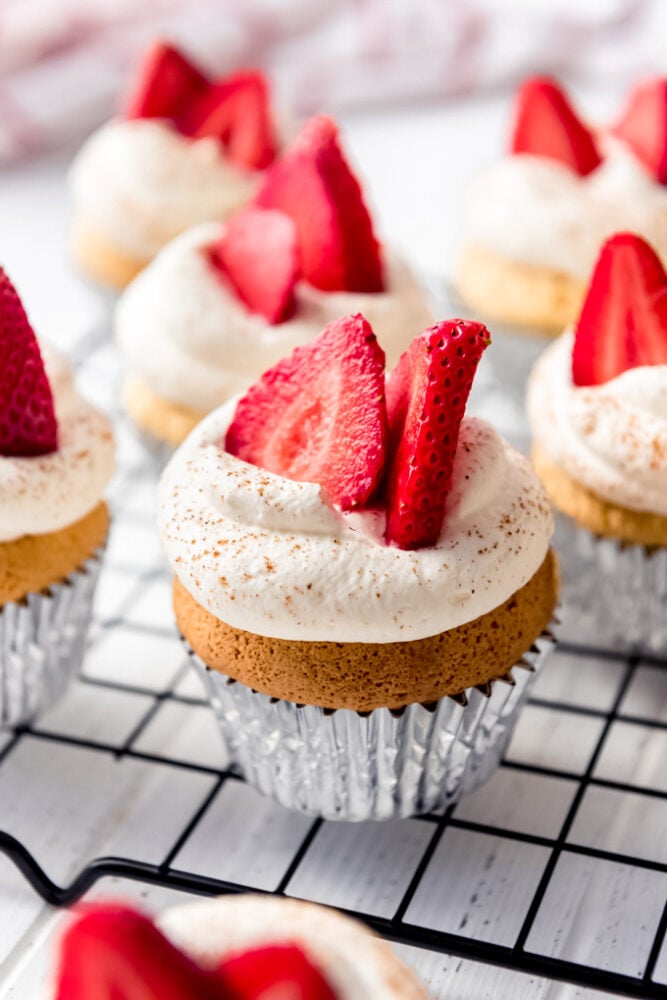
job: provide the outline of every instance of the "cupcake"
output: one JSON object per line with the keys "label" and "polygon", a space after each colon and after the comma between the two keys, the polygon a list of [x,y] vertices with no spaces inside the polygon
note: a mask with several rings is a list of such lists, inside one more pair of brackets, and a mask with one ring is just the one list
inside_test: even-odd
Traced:
{"label": "cupcake", "polygon": [[330,320],[358,310],[368,317],[393,363],[414,335],[433,321],[424,292],[405,262],[379,245],[360,187],[339,146],[337,125],[328,117],[311,118],[289,151],[268,171],[254,205],[224,223],[210,223],[192,229],[168,245],[122,295],[116,314],[116,335],[127,367],[124,395],[127,410],[143,434],[171,446],[178,445],[207,413],[248,386],[292,349],[315,338]]}
{"label": "cupcake", "polygon": [[366,320],[360,314],[331,322],[320,336],[272,368],[243,396],[214,411],[195,429],[165,468],[159,490],[159,529],[173,572],[176,621],[208,692],[232,759],[250,783],[288,807],[332,818],[354,820],[411,815],[445,805],[484,779],[497,763],[543,651],[541,642],[556,603],[557,571],[549,546],[553,520],[544,492],[527,459],[515,452],[483,420],[462,418],[475,370],[489,337],[482,324],[456,320],[441,322],[415,338],[385,383],[385,356]]}
{"label": "cupcake", "polygon": [[15,289],[4,272],[0,269],[0,351],[4,357],[0,372],[0,726],[15,726],[26,722],[61,693],[80,665],[91,612],[92,601],[110,516],[102,496],[113,470],[114,446],[109,421],[76,393],[69,364],[47,344],[40,349]]}
{"label": "cupcake", "polygon": [[617,234],[603,245],[578,322],[553,343],[539,360],[529,381],[528,402],[535,465],[559,514],[557,536],[563,566],[565,615],[570,615],[579,639],[592,644],[666,653],[667,640],[667,275],[655,251],[641,238],[632,234]]}
{"label": "cupcake", "polygon": [[265,1000],[271,997],[298,1000],[354,1000],[363,996],[380,1000],[427,1000],[426,992],[388,944],[358,922],[322,906],[279,897],[248,895],[204,900],[173,907],[162,914],[155,924],[145,915],[120,903],[86,907],[67,929],[61,943],[52,1000],[89,1000],[92,996],[150,1000]]}
{"label": "cupcake", "polygon": [[277,140],[270,109],[267,81],[258,71],[243,71],[211,81],[178,50],[160,42],[148,51],[123,112],[92,135],[82,148],[71,167],[70,182],[72,199],[71,252],[82,272],[102,285],[121,289],[175,236],[195,224],[224,218],[248,201],[256,190],[263,171],[276,156]]}

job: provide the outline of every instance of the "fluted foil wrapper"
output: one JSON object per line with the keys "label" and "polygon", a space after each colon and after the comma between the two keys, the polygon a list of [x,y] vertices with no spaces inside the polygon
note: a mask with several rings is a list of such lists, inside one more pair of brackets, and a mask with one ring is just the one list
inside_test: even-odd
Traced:
{"label": "fluted foil wrapper", "polygon": [[562,575],[562,612],[563,626],[568,638],[583,644],[631,653],[635,652],[663,656],[667,654],[667,547],[653,549],[598,536],[578,526],[571,518],[557,513],[554,546],[559,555]]}
{"label": "fluted foil wrapper", "polygon": [[519,709],[554,640],[551,633],[545,633],[525,656],[504,678],[470,690],[455,698],[443,698],[433,706],[411,705],[398,712],[380,708],[365,714],[343,709],[332,711],[270,698],[209,668],[190,650],[221,728],[230,759],[249,784],[289,809],[334,820],[359,821],[406,817],[443,808],[487,779],[498,765],[509,740]]}
{"label": "fluted foil wrapper", "polygon": [[46,591],[29,594],[22,602],[9,602],[0,609],[0,727],[10,727],[26,723],[61,695],[81,666],[92,609],[92,603],[101,565],[101,550],[62,582],[54,584]]}

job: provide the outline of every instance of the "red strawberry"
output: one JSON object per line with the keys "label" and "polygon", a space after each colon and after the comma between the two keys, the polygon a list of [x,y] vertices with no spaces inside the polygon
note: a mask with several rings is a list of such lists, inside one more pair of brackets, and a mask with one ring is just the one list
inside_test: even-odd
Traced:
{"label": "red strawberry", "polygon": [[68,928],[62,941],[56,1000],[196,1000],[238,1000],[226,990],[220,973],[203,970],[168,941],[148,918],[124,906],[108,905],[88,908],[79,919]]}
{"label": "red strawberry", "polygon": [[164,118],[177,119],[187,111],[191,105],[206,94],[210,85],[205,76],[179,51],[166,43],[158,42],[151,47],[144,57],[134,88],[128,100],[125,115],[127,119],[142,118]]}
{"label": "red strawberry", "polygon": [[297,229],[303,277],[311,284],[326,291],[378,292],[384,288],[379,244],[374,234],[371,218],[364,203],[360,185],[348,166],[339,146],[337,126],[330,117],[319,116],[308,121],[293,146],[269,171],[256,200],[258,205],[280,209],[293,218]]}
{"label": "red strawberry", "polygon": [[667,185],[667,77],[659,77],[647,80],[639,84],[631,93],[624,114],[613,131],[630,146],[638,158],[649,170],[660,184]]}
{"label": "red strawberry", "polygon": [[336,1000],[336,996],[322,975],[309,961],[299,947],[288,945],[258,948],[223,961],[220,966],[220,973],[225,987],[230,990],[230,1000]]}
{"label": "red strawberry", "polygon": [[182,124],[184,132],[194,138],[212,136],[221,140],[231,161],[241,168],[252,170],[264,169],[272,163],[276,154],[276,143],[271,121],[268,88],[265,77],[259,71],[241,71],[212,85],[204,96],[194,105]]}
{"label": "red strawberry", "polygon": [[262,315],[272,324],[281,322],[293,314],[295,307],[294,289],[298,275],[298,265],[295,227],[291,219],[280,212],[251,207],[240,212],[226,223],[221,240],[210,249],[210,258],[215,267],[225,275],[249,310]]}
{"label": "red strawberry", "polygon": [[517,95],[514,126],[511,147],[512,153],[527,153],[554,159],[565,164],[582,177],[587,175],[599,165],[601,160],[593,134],[579,119],[564,92],[555,81],[548,78],[532,78],[524,83]]}
{"label": "red strawberry", "polygon": [[622,233],[611,237],[602,247],[575,330],[572,365],[573,381],[578,386],[602,384],[630,368],[645,365],[667,364],[667,275],[657,255],[644,240],[634,234]]}
{"label": "red strawberry", "polygon": [[225,440],[226,451],[250,463],[293,480],[319,483],[334,503],[347,510],[367,502],[378,485],[384,465],[386,444],[386,411],[384,389],[384,355],[369,325],[360,314],[332,321],[316,340],[295,349],[293,353],[263,375],[239,402]]}
{"label": "red strawberry", "polygon": [[2,360],[0,367],[0,454],[7,456],[34,456],[56,451],[58,431],[51,390],[45,371],[39,347],[17,292],[4,271],[0,268],[0,356]]}
{"label": "red strawberry", "polygon": [[448,493],[450,489],[460,426],[476,369],[483,351],[490,342],[488,330],[480,323],[455,319],[436,324],[415,339],[387,379],[387,403],[390,439],[393,457],[386,484],[387,521],[386,540],[405,550],[434,545],[440,536]]}

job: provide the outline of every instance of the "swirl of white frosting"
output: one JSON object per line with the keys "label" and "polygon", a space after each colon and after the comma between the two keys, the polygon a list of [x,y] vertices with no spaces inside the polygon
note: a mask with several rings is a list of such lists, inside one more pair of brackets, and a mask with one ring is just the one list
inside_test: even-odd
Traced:
{"label": "swirl of white frosting", "polygon": [[558,270],[585,279],[591,271],[602,243],[615,232],[630,231],[642,236],[653,245],[663,261],[667,262],[667,187],[659,185],[623,143],[607,138],[604,142],[605,159],[597,168],[585,177],[578,176],[566,166],[554,160],[525,154],[507,156],[476,177],[469,192],[466,217],[466,237],[468,242],[512,260]]}
{"label": "swirl of white frosting", "polygon": [[50,454],[31,457],[16,457],[0,456],[0,542],[11,541],[27,535],[41,535],[67,527],[86,515],[99,503],[113,472],[115,450],[110,421],[77,393],[70,364],[52,347],[42,342],[40,346],[53,396],[58,426],[58,449]]}
{"label": "swirl of white frosting", "polygon": [[182,135],[164,121],[155,119],[113,120],[89,137],[74,161],[70,171],[70,183],[75,211],[88,221],[118,249],[140,260],[149,259],[174,236],[201,222],[224,218],[251,198],[257,188],[259,174],[242,170],[228,160],[220,143],[214,137],[193,140]]}
{"label": "swirl of white frosting", "polygon": [[604,499],[624,508],[667,516],[667,365],[635,367],[599,386],[578,387],[573,384],[571,371],[573,336],[569,330],[544,352],[533,369],[528,388],[528,412],[535,442],[551,460],[576,480]]}
{"label": "swirl of white frosting", "polygon": [[321,972],[339,1000],[426,1000],[426,992],[393,952],[387,943],[376,937],[360,924],[331,910],[298,900],[251,896],[205,900],[173,907],[161,914],[156,923],[173,943],[205,967],[215,967],[225,957],[251,949],[277,945],[296,944]]}
{"label": "swirl of white frosting", "polygon": [[545,557],[553,528],[551,511],[542,487],[527,459],[516,452],[486,423],[474,417],[463,422],[443,531],[437,545],[410,552],[382,543],[383,516],[369,511],[343,515],[327,504],[318,485],[291,481],[244,462],[222,450],[225,433],[235,411],[236,399],[211,414],[195,429],[167,466],[159,486],[158,525],[173,571],[195,599],[218,619],[241,630],[288,640],[386,642],[420,639],[457,627],[499,606],[534,575]]}
{"label": "swirl of white frosting", "polygon": [[296,288],[297,309],[294,317],[273,326],[262,316],[249,312],[227,281],[208,261],[206,249],[221,237],[221,225],[213,223],[194,228],[170,243],[125,291],[118,304],[115,319],[116,335],[128,369],[141,377],[158,396],[198,410],[209,411],[233,395],[246,389],[266,370],[299,346],[316,337],[330,320],[360,311],[370,322],[392,366],[414,336],[434,322],[424,291],[407,265],[393,253],[387,256],[384,293],[323,292],[301,281]]}

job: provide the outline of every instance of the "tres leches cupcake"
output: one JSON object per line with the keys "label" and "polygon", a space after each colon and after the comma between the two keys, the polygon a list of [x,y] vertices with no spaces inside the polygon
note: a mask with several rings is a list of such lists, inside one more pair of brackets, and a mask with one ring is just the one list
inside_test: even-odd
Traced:
{"label": "tres leches cupcake", "polygon": [[273,161],[277,151],[276,132],[271,115],[267,82],[258,71],[245,71],[211,81],[178,50],[160,42],[148,51],[122,115],[114,118],[90,137],[73,162],[70,177],[73,208],[71,243],[73,257],[84,273],[100,284],[122,289],[175,235],[198,223],[224,218],[249,200],[258,186],[262,171]]}
{"label": "tres leches cupcake", "polygon": [[456,320],[439,323],[416,337],[386,380],[384,355],[367,321],[358,314],[332,322],[321,335],[269,370],[245,395],[216,410],[196,428],[169,463],[159,488],[159,528],[174,574],[175,617],[209,693],[231,755],[249,782],[289,807],[338,819],[380,819],[432,810],[475,786],[496,766],[540,655],[540,638],[550,622],[557,595],[557,569],[549,547],[553,518],[543,490],[528,461],[512,449],[484,421],[462,418],[477,364],[489,338],[482,324]]}
{"label": "tres leches cupcake", "polygon": [[565,611],[577,617],[577,636],[587,642],[665,653],[667,643],[667,275],[655,251],[638,236],[618,233],[603,245],[578,322],[545,351],[529,381],[528,403],[535,465],[560,516],[557,535],[563,568]]}
{"label": "tres leches cupcake", "polygon": [[17,294],[4,271],[0,270],[0,478],[0,726],[24,724],[61,692],[80,665],[109,517],[102,495],[114,468],[114,446],[109,420],[77,394],[69,365],[56,351],[43,345],[43,357]]}
{"label": "tres leches cupcake", "polygon": [[337,126],[329,117],[319,116],[308,121],[292,147],[268,172],[253,206],[224,223],[213,223],[193,229],[168,245],[123,294],[116,312],[116,334],[126,365],[124,396],[128,412],[145,435],[175,447],[206,414],[249,385],[294,348],[315,338],[329,321],[356,310],[367,316],[393,364],[411,338],[433,320],[423,290],[405,262],[379,245],[359,184],[339,147]]}
{"label": "tres leches cupcake", "polygon": [[61,942],[52,1000],[87,1000],[110,997],[120,1000],[330,1000],[428,1000],[425,990],[387,944],[358,922],[326,908],[301,901],[268,896],[251,895],[204,900],[167,909],[154,924],[146,915],[118,902],[86,907],[67,929]]}

